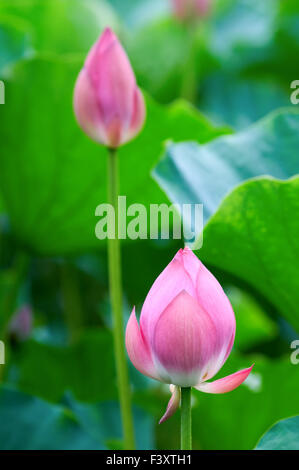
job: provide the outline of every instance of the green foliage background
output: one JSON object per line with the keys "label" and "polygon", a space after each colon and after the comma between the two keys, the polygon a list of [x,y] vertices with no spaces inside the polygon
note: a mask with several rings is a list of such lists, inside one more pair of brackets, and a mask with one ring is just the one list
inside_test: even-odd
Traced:
{"label": "green foliage background", "polygon": [[[95,207],[106,200],[106,151],[89,140],[78,127],[73,116],[72,97],[74,82],[89,49],[106,25],[112,26],[123,42],[147,100],[147,122],[140,136],[120,150],[121,192],[130,203],[204,203],[205,222],[202,248],[197,254],[224,286],[236,312],[237,332],[234,350],[218,377],[255,363],[254,370],[245,384],[231,394],[210,396],[194,391],[193,430],[195,449],[244,449],[261,448],[295,448],[299,432],[298,418],[281,422],[260,440],[264,433],[278,421],[298,414],[299,365],[291,364],[291,342],[299,336],[299,181],[298,177],[299,107],[290,103],[290,83],[299,78],[299,9],[297,0],[215,0],[209,17],[199,21],[192,38],[186,26],[172,17],[168,0],[0,0],[0,77],[5,83],[5,105],[0,106],[0,338],[6,342],[6,366],[0,366],[0,449],[122,449],[122,440],[113,355],[107,273],[106,244],[95,237]],[[130,365],[134,402],[134,418],[139,449],[177,449],[179,444],[179,414],[161,426],[157,425],[169,398],[168,388],[142,376]],[[122,245],[125,318],[135,304],[139,310],[150,286],[184,241],[126,240]],[[35,321],[29,338],[22,342],[9,333],[10,318],[24,305],[30,306]],[[186,96],[186,78],[193,92]]]}

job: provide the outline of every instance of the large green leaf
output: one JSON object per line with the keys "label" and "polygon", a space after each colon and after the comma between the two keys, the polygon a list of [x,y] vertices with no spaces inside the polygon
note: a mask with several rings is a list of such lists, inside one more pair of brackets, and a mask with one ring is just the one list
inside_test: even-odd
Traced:
{"label": "large green leaf", "polygon": [[298,172],[298,161],[296,151],[299,145],[299,115],[298,111],[291,109],[276,112],[245,130],[230,136],[224,136],[204,145],[199,145],[193,142],[189,143],[170,144],[163,159],[159,163],[154,172],[154,177],[165,191],[173,202],[180,204],[189,203],[203,203],[205,219],[214,213],[223,197],[236,185],[249,178],[261,175],[270,175],[282,179],[291,177]]}
{"label": "large green leaf", "polygon": [[236,316],[236,325],[237,333],[235,341],[235,346],[242,351],[247,350],[257,345],[273,340],[278,334],[278,329],[277,325],[262,309],[259,303],[248,293],[236,287],[230,286],[226,291]]}
{"label": "large green leaf", "polygon": [[113,341],[112,336],[108,331],[96,329],[85,333],[79,342],[69,347],[59,347],[45,344],[32,340],[25,345],[18,363],[20,372],[17,381],[18,387],[24,392],[38,396],[46,400],[56,402],[60,400],[67,391],[71,391],[76,399],[84,402],[95,402],[117,398],[117,394],[113,352]]}
{"label": "large green leaf", "polygon": [[256,448],[258,450],[299,450],[299,416],[295,416],[295,417],[283,420],[275,424],[261,439],[258,444]]}
{"label": "large green leaf", "polygon": [[[106,150],[92,142],[85,136],[76,124],[72,108],[72,95],[74,83],[82,62],[64,59],[42,60],[36,59],[19,66],[12,82],[7,84],[8,101],[1,115],[0,137],[2,146],[0,162],[0,189],[15,233],[22,242],[32,249],[41,253],[56,254],[98,247],[100,243],[93,232],[97,220],[94,216],[97,205],[106,201]],[[147,105],[148,119],[144,130],[138,138],[120,151],[121,194],[126,195],[128,204],[135,202],[146,204],[163,202],[167,200],[164,194],[151,178],[150,173],[158,158],[164,141],[169,138],[177,140],[192,139],[205,142],[222,133],[223,129],[214,127],[191,107],[181,102],[165,109],[148,100]]]}
{"label": "large green leaf", "polygon": [[226,73],[217,74],[208,77],[204,80],[201,86],[200,100],[198,104],[200,110],[204,112],[207,116],[211,117],[212,121],[227,124],[238,130],[244,129],[254,122],[270,113],[278,108],[285,107],[290,105],[290,94],[289,89],[284,89],[281,85],[276,83],[271,79],[267,79],[261,80],[256,78],[240,77],[237,75],[232,75],[231,70]]}
{"label": "large green leaf", "polygon": [[298,312],[299,294],[298,274],[299,256],[299,241],[298,237],[299,229],[299,177],[295,177],[285,182],[268,178],[262,178],[249,181],[238,187],[223,201],[215,215],[211,218],[204,231],[203,247],[199,252],[199,257],[205,262],[235,276],[251,286],[264,297],[299,331],[299,316]]}
{"label": "large green leaf", "polygon": [[[120,410],[117,402],[104,402],[97,404],[89,404],[76,402],[71,399],[70,404],[71,408],[83,429],[98,442],[104,442],[109,447],[109,441],[116,440],[120,443],[120,448],[122,448],[122,430],[120,425],[121,421]],[[149,414],[134,406],[133,408],[134,426],[137,449],[147,450],[155,448],[153,426],[153,419]],[[112,442],[111,448],[115,449],[115,443]]]}
{"label": "large green leaf", "polygon": [[113,27],[118,25],[113,11],[104,0],[5,0],[1,0],[0,5],[0,25],[7,15],[10,15],[15,23],[22,21],[27,23],[27,32],[32,38],[32,42],[35,50],[44,52],[59,53],[87,52],[104,27],[109,25]]}
{"label": "large green leaf", "polygon": [[67,409],[57,405],[50,404],[39,399],[10,389],[2,388],[0,395],[0,446],[1,450],[57,450],[61,449],[66,450],[93,450],[104,448],[97,440],[92,438],[78,423],[78,422]]}
{"label": "large green leaf", "polygon": [[[120,423],[120,411],[117,402],[105,402],[89,405],[75,401],[70,397],[66,397],[67,406],[55,405],[7,387],[3,387],[0,392],[0,450],[97,450],[109,448],[111,442],[117,441],[122,449],[122,433]],[[137,445],[139,449],[149,449],[154,448],[153,435],[153,420],[148,414],[138,408],[134,408],[134,423],[137,435]]]}

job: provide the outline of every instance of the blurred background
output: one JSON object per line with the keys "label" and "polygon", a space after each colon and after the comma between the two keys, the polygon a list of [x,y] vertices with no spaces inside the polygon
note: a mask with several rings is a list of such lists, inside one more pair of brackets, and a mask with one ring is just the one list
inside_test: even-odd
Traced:
{"label": "blurred background", "polygon": [[[291,342],[299,338],[298,215],[299,193],[298,174],[299,107],[290,102],[291,82],[299,78],[299,5],[297,0],[212,0],[209,12],[191,25],[176,19],[167,0],[0,0],[0,78],[5,84],[5,103],[0,107],[0,339],[5,342],[5,366],[0,365],[0,449],[121,449],[123,445],[114,366],[107,270],[106,243],[95,238],[95,207],[106,200],[106,151],[89,140],[78,127],[73,116],[72,96],[75,80],[88,51],[105,26],[111,26],[123,42],[147,101],[147,122],[140,136],[120,150],[121,194],[127,195],[127,203],[203,202],[205,214],[204,244],[198,255],[223,285],[236,312],[237,332],[233,352],[217,378],[256,363],[253,372],[243,386],[228,395],[193,394],[193,432],[195,449],[252,449],[269,427],[279,420],[298,414],[299,366],[291,362]],[[177,449],[179,442],[179,413],[161,426],[157,425],[169,399],[168,387],[142,376],[130,366],[138,449]],[[153,281],[183,244],[183,240],[125,240],[122,246],[125,319],[135,304],[138,312]]]}

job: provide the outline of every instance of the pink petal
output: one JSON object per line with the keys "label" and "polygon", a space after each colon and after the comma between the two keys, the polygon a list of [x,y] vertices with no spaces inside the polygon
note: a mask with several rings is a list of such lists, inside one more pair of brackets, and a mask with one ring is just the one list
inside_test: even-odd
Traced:
{"label": "pink petal", "polygon": [[115,35],[108,27],[98,41],[93,47],[88,56],[85,65],[87,71],[90,77],[97,96],[98,105],[109,133],[112,137],[111,145],[116,145],[115,137],[118,136],[119,141],[117,145],[120,144],[129,128],[132,120],[134,105],[134,97],[136,86],[135,76],[126,53]]}
{"label": "pink petal", "polygon": [[209,383],[207,382],[202,383],[199,385],[195,386],[196,389],[201,391],[207,393],[217,394],[230,392],[238,387],[243,383],[250,373],[253,367],[253,364],[250,368],[244,369],[228,376]]}
{"label": "pink petal", "polygon": [[213,321],[217,331],[217,344],[214,353],[214,358],[210,364],[207,379],[211,378],[217,373],[224,363],[230,353],[234,342],[236,326],[235,317],[234,313],[228,298],[217,280],[190,249],[186,248],[178,253],[176,258],[181,260],[185,270],[192,279],[192,281],[196,287],[196,298],[203,309],[209,314]]}
{"label": "pink petal", "polygon": [[145,104],[143,96],[139,88],[136,86],[134,98],[133,112],[129,129],[127,135],[126,135],[123,143],[129,141],[139,133],[142,128],[144,124],[146,113]]}
{"label": "pink petal", "polygon": [[159,318],[156,325],[153,338],[152,349],[153,359],[159,374],[165,382],[174,384],[185,387],[197,384],[202,376],[206,374],[206,368],[215,347],[215,338],[216,336],[215,327],[209,316],[199,305],[196,300],[185,291],[182,291],[168,306]]}
{"label": "pink petal", "polygon": [[161,424],[171,417],[175,412],[178,408],[180,403],[180,389],[179,387],[174,385],[170,385],[170,390],[172,394],[167,406],[166,412],[165,413],[162,417],[159,422],[159,424]]}
{"label": "pink petal", "polygon": [[220,369],[226,360],[230,353],[234,342],[236,327],[236,322],[233,310],[229,300],[218,281],[206,267],[200,262],[201,267],[198,272],[197,283],[197,295],[198,301],[203,308],[208,312],[217,328],[218,344],[218,350],[216,353],[214,362],[211,364],[207,379],[213,377]]}
{"label": "pink petal", "polygon": [[150,351],[143,337],[142,332],[139,328],[135,313],[135,307],[130,316],[126,329],[126,348],[130,359],[134,366],[138,370],[143,374],[147,376],[155,379],[160,380],[158,375],[157,375]]}
{"label": "pink petal", "polygon": [[140,321],[144,334],[149,342],[151,343],[154,331],[157,321],[162,313],[174,298],[183,290],[184,290],[192,296],[196,298],[196,290],[191,278],[180,261],[175,257],[168,265],[158,277],[152,286],[145,300],[141,314]]}
{"label": "pink petal", "polygon": [[99,143],[108,144],[108,137],[102,123],[102,117],[97,102],[96,94],[89,77],[85,69],[82,69],[77,79],[74,92],[74,109],[77,120],[79,124],[84,131],[90,138]]}

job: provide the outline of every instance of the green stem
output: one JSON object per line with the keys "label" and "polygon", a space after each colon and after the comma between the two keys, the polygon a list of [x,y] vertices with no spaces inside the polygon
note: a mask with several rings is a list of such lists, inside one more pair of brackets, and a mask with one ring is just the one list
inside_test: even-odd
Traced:
{"label": "green stem", "polygon": [[191,387],[182,388],[181,389],[181,450],[192,450],[192,436],[191,413]]}
{"label": "green stem", "polygon": [[115,236],[108,234],[108,257],[109,279],[110,294],[112,306],[113,322],[114,345],[118,385],[121,412],[123,428],[125,448],[132,450],[135,448],[132,411],[131,402],[131,396],[129,384],[128,369],[124,345],[124,332],[122,290],[120,243],[118,237],[118,197],[119,193],[118,184],[118,156],[115,149],[109,149],[108,164],[108,201],[114,208],[114,215],[109,215],[108,228],[112,227],[115,223]]}

